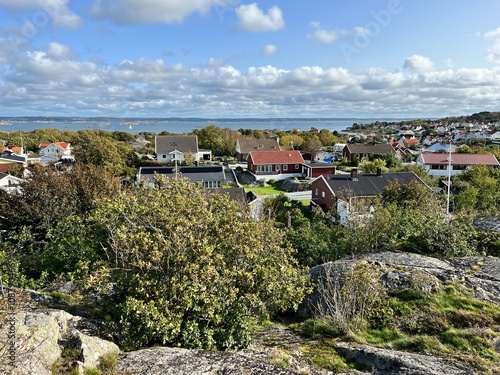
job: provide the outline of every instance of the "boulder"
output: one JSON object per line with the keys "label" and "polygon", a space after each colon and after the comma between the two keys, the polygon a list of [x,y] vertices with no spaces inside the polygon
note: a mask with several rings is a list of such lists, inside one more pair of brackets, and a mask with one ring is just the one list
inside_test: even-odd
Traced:
{"label": "boulder", "polygon": [[[52,366],[61,356],[65,348],[75,349],[82,352],[80,360],[84,369],[97,367],[99,356],[110,353],[118,353],[119,349],[116,345],[108,341],[82,333],[78,328],[96,333],[97,329],[94,324],[81,317],[74,316],[62,310],[48,309],[27,309],[16,313],[12,316],[15,321],[16,330],[15,339],[16,346],[15,357],[15,368],[8,367],[6,362],[0,363],[0,374],[11,374],[48,375],[52,374]],[[0,330],[0,342],[8,342],[7,332]]]}
{"label": "boulder", "polygon": [[251,375],[255,374],[264,375],[291,375],[295,373],[274,365],[243,356],[239,354],[230,352],[221,352],[198,350],[191,350],[179,348],[172,348],[158,347],[120,354],[118,361],[117,370],[125,372],[132,375],[138,374],[159,375],[208,375],[213,374],[236,375]]}
{"label": "boulder", "polygon": [[432,356],[393,350],[372,347],[367,345],[362,345],[355,347],[350,346],[344,343],[339,343],[336,347],[340,354],[347,359],[355,362],[360,365],[373,369],[371,374],[378,375],[475,375],[475,372],[460,365],[451,363],[444,359]]}

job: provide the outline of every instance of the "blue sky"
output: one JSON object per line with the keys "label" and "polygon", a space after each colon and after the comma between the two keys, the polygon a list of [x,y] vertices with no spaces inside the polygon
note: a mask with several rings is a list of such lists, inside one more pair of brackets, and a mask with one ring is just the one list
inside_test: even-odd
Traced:
{"label": "blue sky", "polygon": [[500,110],[500,1],[484,0],[475,3],[463,0],[359,0],[345,1],[323,0],[299,1],[187,0],[0,0],[0,116],[51,115],[71,116],[164,117],[362,117],[378,118],[438,117]]}

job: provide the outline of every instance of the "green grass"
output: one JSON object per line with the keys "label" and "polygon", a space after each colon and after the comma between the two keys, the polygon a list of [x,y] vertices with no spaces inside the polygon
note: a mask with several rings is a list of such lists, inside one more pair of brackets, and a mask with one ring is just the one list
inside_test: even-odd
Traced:
{"label": "green grass", "polygon": [[274,185],[270,185],[266,187],[254,186],[243,185],[243,186],[247,191],[251,191],[258,195],[262,196],[263,195],[273,195],[285,192],[281,189],[281,184],[277,183],[272,184]]}
{"label": "green grass", "polygon": [[[305,336],[316,340],[325,341],[341,340],[355,343],[435,355],[451,358],[467,366],[485,374],[493,374],[500,373],[500,354],[496,351],[493,343],[500,335],[500,306],[486,302],[473,299],[467,290],[459,285],[448,285],[444,291],[439,291],[425,297],[410,290],[402,290],[388,297],[383,304],[377,307],[378,312],[368,314],[366,320],[356,329],[345,334],[329,324],[328,319],[310,320],[297,324],[293,328]],[[309,353],[311,363],[318,367],[337,371],[338,354],[334,353],[331,361],[326,358],[330,349],[312,348]],[[386,319],[378,319],[382,314]]]}

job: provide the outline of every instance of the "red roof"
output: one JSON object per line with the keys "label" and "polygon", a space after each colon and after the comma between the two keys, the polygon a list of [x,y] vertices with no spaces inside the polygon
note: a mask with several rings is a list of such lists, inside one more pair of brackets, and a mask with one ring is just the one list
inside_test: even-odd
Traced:
{"label": "red roof", "polygon": [[299,151],[295,150],[284,150],[280,151],[276,150],[277,151],[250,151],[249,155],[254,165],[284,164],[303,164],[304,160],[301,155]]}
{"label": "red roof", "polygon": [[[452,165],[481,165],[496,166],[500,166],[500,164],[496,158],[493,154],[469,154],[451,153],[452,161]],[[440,165],[444,165],[448,164],[448,153],[422,153],[421,156],[424,164]]]}
{"label": "red roof", "polygon": [[410,144],[413,143],[418,144],[419,142],[419,140],[415,138],[409,138],[411,139],[406,139],[406,142]]}
{"label": "red roof", "polygon": [[69,144],[65,142],[56,142],[52,143],[42,143],[39,145],[39,149],[43,149],[53,144],[60,148],[64,150],[67,150],[69,146]]}
{"label": "red roof", "polygon": [[23,152],[23,148],[18,146],[13,146],[15,147],[4,147],[0,149],[0,151],[10,150],[15,153],[18,154],[24,153]]}

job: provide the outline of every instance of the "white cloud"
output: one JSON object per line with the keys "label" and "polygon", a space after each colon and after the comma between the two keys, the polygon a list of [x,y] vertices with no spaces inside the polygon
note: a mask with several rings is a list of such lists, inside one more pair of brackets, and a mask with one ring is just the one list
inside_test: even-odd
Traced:
{"label": "white cloud", "polygon": [[90,13],[95,17],[110,20],[116,24],[121,25],[132,25],[156,23],[168,23],[181,22],[188,16],[193,13],[198,12],[205,15],[213,6],[222,6],[230,0],[142,0],[139,2],[136,0],[95,0]]}
{"label": "white cloud", "polygon": [[[42,24],[49,21],[55,26],[69,28],[77,28],[83,25],[83,20],[68,7],[69,0],[42,0],[44,1],[36,0],[0,0],[0,5],[8,9],[25,10],[31,10],[36,12],[32,17],[39,17],[38,23]],[[44,16],[48,20],[44,21]]]}
{"label": "white cloud", "polygon": [[307,34],[307,38],[313,40],[323,43],[328,44],[332,43],[338,40],[343,33],[342,31],[335,31],[329,30],[316,21],[314,21],[309,24],[315,30],[311,33]]}
{"label": "white cloud", "polygon": [[500,28],[498,28],[496,29],[491,31],[484,34],[484,37],[487,39],[496,39],[500,38]]}
{"label": "white cloud", "polygon": [[264,56],[269,56],[274,55],[277,51],[277,46],[272,44],[268,44],[262,48],[261,54]]}
{"label": "white cloud", "polygon": [[488,52],[486,57],[486,61],[494,63],[500,63],[500,28],[495,29],[489,32],[484,35],[485,39],[494,41],[493,42],[493,44],[488,48]]}
{"label": "white cloud", "polygon": [[285,23],[281,9],[275,6],[269,9],[267,15],[260,9],[256,3],[246,5],[241,5],[235,9],[236,14],[240,21],[238,27],[240,30],[252,32],[258,32],[275,31],[285,28]]}
{"label": "white cloud", "polygon": [[72,58],[73,56],[73,52],[70,47],[61,44],[56,42],[50,42],[47,48],[47,56],[48,56],[56,60],[68,60]]}
{"label": "white cloud", "polygon": [[413,55],[405,60],[403,67],[411,71],[418,72],[422,72],[429,71],[434,69],[434,63],[428,58],[424,56],[418,55]]}
{"label": "white cloud", "polygon": [[413,62],[412,67],[398,72],[380,68],[351,70],[344,68],[327,68],[319,66],[304,66],[291,69],[282,69],[276,66],[257,66],[242,70],[216,59],[211,59],[205,66],[169,65],[161,59],[153,60],[144,59],[124,60],[118,64],[110,65],[100,61],[79,61],[66,46],[52,42],[45,49],[30,51],[10,63],[10,69],[0,71],[0,96],[3,109],[30,108],[41,113],[57,113],[71,115],[114,115],[173,116],[254,117],[280,114],[284,117],[327,116],[409,116],[454,113],[458,107],[462,113],[484,110],[495,110],[500,100],[500,67],[471,69],[449,67],[442,69],[422,70],[421,59],[408,59]]}
{"label": "white cloud", "polygon": [[355,35],[365,37],[370,35],[370,31],[367,28],[358,26],[354,28],[354,33]]}

